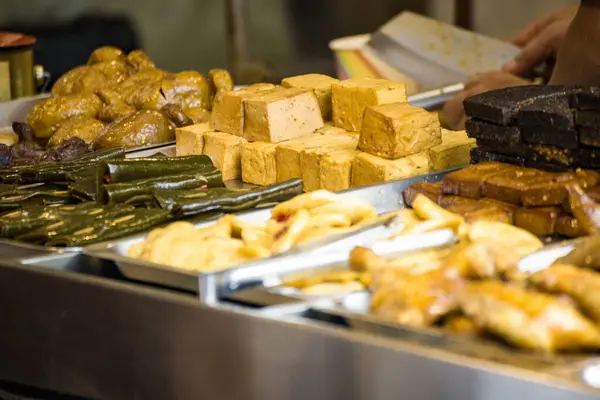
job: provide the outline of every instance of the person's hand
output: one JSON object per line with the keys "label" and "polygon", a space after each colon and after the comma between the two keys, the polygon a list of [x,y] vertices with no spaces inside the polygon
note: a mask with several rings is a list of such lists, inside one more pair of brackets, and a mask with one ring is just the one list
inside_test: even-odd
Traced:
{"label": "person's hand", "polygon": [[522,75],[530,71],[539,64],[551,56],[556,56],[558,52],[559,48],[565,37],[570,24],[574,18],[578,10],[578,6],[570,6],[561,9],[548,16],[533,21],[513,38],[512,43],[522,48],[521,52],[512,60],[505,64],[502,69],[507,72],[517,75]]}
{"label": "person's hand", "polygon": [[532,82],[503,71],[495,71],[476,75],[465,85],[465,89],[456,95],[446,103],[443,109],[443,114],[446,122],[451,129],[458,130],[464,129],[466,118],[463,103],[466,98],[488,91],[510,87],[528,85]]}

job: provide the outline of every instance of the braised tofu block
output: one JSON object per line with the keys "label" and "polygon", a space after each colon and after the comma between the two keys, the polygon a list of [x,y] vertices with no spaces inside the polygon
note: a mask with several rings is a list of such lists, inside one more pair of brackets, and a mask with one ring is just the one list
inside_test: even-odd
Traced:
{"label": "braised tofu block", "polygon": [[546,291],[556,294],[563,294],[567,295],[576,301],[585,314],[589,315],[596,323],[600,323],[600,273],[591,270],[570,265],[560,264],[555,264],[548,268],[535,273],[531,275],[529,281],[539,288]]}
{"label": "braised tofu block", "polygon": [[485,180],[494,176],[500,174],[509,169],[514,169],[514,166],[497,162],[487,162],[473,165],[446,175],[442,182],[442,194],[454,195],[477,199],[481,197],[482,193],[483,184]]}
{"label": "braised tofu block", "polygon": [[418,328],[428,327],[457,308],[457,300],[456,295],[464,283],[460,280],[448,278],[450,274],[446,274],[441,271],[430,271],[432,272],[419,275],[408,275],[395,280],[394,285],[384,285],[374,290],[371,305],[371,309],[374,314],[384,319],[400,324]]}
{"label": "braised tofu block", "polygon": [[585,87],[587,88],[582,88],[571,96],[571,107],[577,110],[600,110],[600,88],[596,87]]}
{"label": "braised tofu block", "polygon": [[288,88],[297,88],[313,90],[318,101],[321,112],[324,119],[330,119],[331,115],[332,101],[332,84],[339,82],[339,80],[322,74],[308,74],[304,75],[286,78],[282,80],[282,86]]}
{"label": "braised tofu block", "polygon": [[430,157],[432,161],[432,170],[437,171],[462,166],[470,164],[470,150],[475,147],[475,139],[469,138],[465,131],[451,131],[442,129],[442,143],[434,147],[429,150]]}
{"label": "braised tofu block", "polygon": [[349,150],[345,151],[337,151],[324,155],[321,160],[320,171],[320,178],[321,188],[332,192],[336,192],[346,190],[350,188],[352,183],[351,179],[352,163],[358,152],[354,150]]}
{"label": "braised tofu block", "polygon": [[600,334],[597,327],[585,317],[569,302],[544,294],[527,290],[498,281],[470,282],[459,296],[459,303],[463,313],[487,331],[503,338],[514,345],[525,349],[538,350],[549,352],[565,350],[594,349],[600,347]]}
{"label": "braised tofu block", "polygon": [[357,140],[345,135],[337,135],[335,136],[328,136],[329,140],[319,146],[302,150],[300,154],[300,165],[302,173],[302,177],[304,184],[304,190],[307,192],[314,191],[322,188],[321,179],[321,166],[322,158],[329,153],[341,150],[347,150],[352,151],[356,150],[358,142]]}
{"label": "braised tofu block", "polygon": [[489,203],[485,203],[472,199],[465,199],[471,202],[458,203],[458,202],[445,208],[449,211],[462,216],[467,223],[474,223],[478,221],[492,221],[501,222],[507,224],[513,224],[513,216],[512,212],[500,206]]}
{"label": "braised tofu block", "polygon": [[176,129],[176,156],[196,155],[203,154],[204,142],[204,133],[215,131],[211,127],[209,123],[202,123]]}
{"label": "braised tofu block", "polygon": [[389,159],[396,159],[421,152],[441,143],[441,129],[439,121],[436,117],[422,108],[413,106],[407,103],[393,103],[370,107],[365,109],[359,144],[359,150],[381,157]]}
{"label": "braised tofu block", "polygon": [[507,126],[499,125],[475,118],[471,118],[466,121],[466,131],[469,137],[478,139],[494,141],[500,143],[512,144],[521,143],[521,133],[519,128],[515,126]]}
{"label": "braised tofu block", "polygon": [[577,111],[576,116],[576,120],[577,126],[586,128],[598,131],[600,128],[600,112],[595,110],[593,111]]}
{"label": "braised tofu block", "polygon": [[339,128],[333,125],[332,123],[328,122],[321,128],[316,130],[315,133],[328,136],[329,135],[345,135],[353,137],[357,139],[358,141],[360,134],[361,133],[357,132],[351,132],[344,130],[346,129]]}
{"label": "braised tofu block", "polygon": [[548,180],[550,180],[550,174],[534,169],[520,168],[509,170],[485,179],[482,191],[483,196],[503,201],[512,204],[520,204],[523,191],[533,178],[539,178],[544,175],[548,176]]}
{"label": "braised tofu block", "polygon": [[260,141],[276,143],[304,136],[312,133],[324,125],[323,119],[320,113],[319,105],[313,91],[302,89],[290,88],[270,91],[261,96],[247,98],[244,102],[244,138],[250,141]]}
{"label": "braised tofu block", "polygon": [[577,219],[571,215],[566,213],[561,213],[556,222],[555,233],[559,235],[564,236],[571,238],[575,238],[585,236],[585,233],[582,228],[581,228]]}
{"label": "braised tofu block", "polygon": [[277,144],[262,142],[253,142],[251,143],[245,143],[242,149],[241,158],[242,178],[243,182],[264,186],[275,184],[277,181],[276,154],[276,148]]}
{"label": "braised tofu block", "polygon": [[214,99],[211,118],[211,127],[216,130],[238,136],[242,137],[244,129],[244,109],[243,104],[244,100],[255,96],[259,96],[271,90],[275,89],[275,85],[269,84],[256,84],[240,90],[223,92],[217,93]]}
{"label": "braised tofu block", "polygon": [[332,109],[333,121],[335,125],[349,131],[361,131],[364,112],[367,107],[379,105],[383,104],[407,102],[406,91],[405,85],[382,79],[362,78],[358,79],[351,79],[332,84]]}
{"label": "braised tofu block", "polygon": [[408,206],[412,206],[414,199],[420,194],[424,195],[433,201],[437,203],[439,201],[441,194],[441,182],[429,183],[431,182],[420,182],[412,185],[405,189],[403,193],[403,197],[405,202]]}
{"label": "braised tofu block", "polygon": [[558,218],[563,211],[557,207],[540,207],[538,208],[520,208],[516,210],[514,220],[514,225],[539,236],[549,236],[556,233],[556,225]]}
{"label": "braised tofu block", "polygon": [[548,176],[543,174],[541,177],[532,179],[522,193],[521,200],[524,206],[532,207],[533,206],[548,206],[561,205],[567,195],[566,186],[576,184],[580,185],[584,189],[598,185],[600,182],[600,174],[594,171],[582,170],[577,171],[555,174]]}
{"label": "braised tofu block", "polygon": [[300,155],[302,150],[319,146],[324,143],[330,140],[328,137],[316,134],[312,134],[303,137],[280,143],[279,144],[276,149],[277,175],[277,182],[281,182],[296,178],[302,178],[302,172],[300,162]]}
{"label": "braised tofu block", "polygon": [[210,157],[216,167],[221,171],[224,181],[237,179],[241,178],[241,157],[242,149],[246,141],[240,137],[221,132],[206,132],[204,135],[204,153]]}
{"label": "braised tofu block", "polygon": [[427,153],[422,153],[409,156],[395,160],[388,160],[365,153],[359,153],[353,161],[352,170],[352,186],[355,187],[368,185],[407,178],[426,174],[431,171],[431,162]]}

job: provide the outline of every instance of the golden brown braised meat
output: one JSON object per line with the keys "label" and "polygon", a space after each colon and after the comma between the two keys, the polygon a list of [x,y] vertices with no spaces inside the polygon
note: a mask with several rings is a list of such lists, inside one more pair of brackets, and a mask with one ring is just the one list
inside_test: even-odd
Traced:
{"label": "golden brown braised meat", "polygon": [[126,58],[131,70],[134,72],[137,72],[148,69],[154,69],[156,68],[154,64],[150,58],[141,50],[136,50],[129,53]]}
{"label": "golden brown braised meat", "polygon": [[94,147],[97,149],[122,146],[123,147],[136,147],[162,143],[173,140],[175,136],[175,131],[165,115],[158,111],[148,110],[143,110],[132,113],[113,122],[106,126],[99,136],[94,142]]}
{"label": "golden brown braised meat", "polygon": [[77,137],[83,140],[87,143],[91,143],[97,137],[104,127],[104,124],[100,121],[94,118],[86,117],[75,117],[63,122],[56,131],[50,138],[48,142],[48,146],[55,146],[72,137]]}
{"label": "golden brown braised meat", "polygon": [[89,68],[101,72],[105,77],[108,85],[113,85],[119,83],[123,81],[129,76],[129,72],[125,63],[117,60],[111,61],[106,61],[95,64]]}
{"label": "golden brown braised meat", "polygon": [[89,68],[88,66],[79,66],[67,72],[60,77],[56,82],[52,88],[51,93],[56,96],[73,94],[74,92],[73,86],[82,76],[86,74]]}
{"label": "golden brown braised meat", "polygon": [[104,103],[103,107],[99,114],[99,120],[106,122],[113,122],[113,121],[130,114],[136,111],[136,109],[125,102],[119,93],[110,89],[102,89],[98,91],[98,95]]}
{"label": "golden brown braised meat", "polygon": [[104,62],[116,61],[125,62],[125,55],[122,50],[115,47],[109,46],[105,46],[97,49],[93,51],[88,61],[88,65],[92,65]]}
{"label": "golden brown braised meat", "polygon": [[450,278],[442,271],[433,271],[420,275],[408,275],[401,279],[396,280],[392,285],[382,286],[373,293],[371,308],[374,314],[378,315],[385,319],[416,328],[424,328],[430,326],[449,313],[457,309],[458,304],[456,295],[463,284],[463,280]]}
{"label": "golden brown braised meat", "polygon": [[194,124],[198,124],[202,123],[207,122],[209,121],[211,116],[211,112],[208,110],[204,108],[198,107],[194,108],[188,108],[185,110],[185,114],[193,120]]}
{"label": "golden brown braised meat", "polygon": [[168,103],[172,103],[179,104],[185,111],[189,108],[204,108],[208,109],[210,104],[210,90],[208,82],[203,75],[196,71],[184,71],[177,74],[169,74],[163,79],[161,87],[163,93]]}
{"label": "golden brown braised meat", "polygon": [[548,295],[527,290],[512,286],[499,281],[470,282],[459,295],[459,302],[463,313],[487,331],[503,338],[509,342],[521,348],[551,352],[565,350],[594,349],[600,347],[600,333],[595,325],[581,314],[569,303]]}
{"label": "golden brown braised meat", "polygon": [[212,101],[216,93],[230,91],[234,90],[234,83],[232,78],[228,71],[223,69],[211,69],[207,75],[207,80],[209,84],[210,96],[210,108],[212,108]]}
{"label": "golden brown braised meat", "polygon": [[48,138],[55,132],[64,121],[74,117],[85,117],[96,118],[102,107],[102,102],[99,97],[91,93],[72,94],[71,95],[51,97],[39,103],[33,108],[28,117],[28,123],[34,130],[36,137],[41,138]]}
{"label": "golden brown braised meat", "polygon": [[154,70],[145,70],[130,76],[118,86],[118,92],[127,104],[137,109],[153,109],[157,110],[167,103],[161,92],[161,83],[165,72],[160,70],[152,69]]}
{"label": "golden brown braised meat", "polygon": [[570,265],[558,264],[536,273],[529,277],[529,281],[541,289],[552,293],[565,294],[569,296],[577,302],[583,311],[599,324],[600,322],[600,273]]}
{"label": "golden brown braised meat", "polygon": [[568,200],[571,211],[578,221],[585,233],[590,234],[598,233],[600,230],[600,206],[588,195],[587,195],[579,185],[570,185],[572,186],[567,186]]}

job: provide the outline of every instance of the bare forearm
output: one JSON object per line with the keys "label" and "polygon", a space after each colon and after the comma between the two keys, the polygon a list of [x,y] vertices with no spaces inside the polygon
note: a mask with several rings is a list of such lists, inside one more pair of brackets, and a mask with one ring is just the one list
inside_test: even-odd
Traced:
{"label": "bare forearm", "polygon": [[575,84],[600,86],[600,0],[583,0],[577,14],[570,27],[564,42],[559,52],[556,66],[551,80],[551,84]]}

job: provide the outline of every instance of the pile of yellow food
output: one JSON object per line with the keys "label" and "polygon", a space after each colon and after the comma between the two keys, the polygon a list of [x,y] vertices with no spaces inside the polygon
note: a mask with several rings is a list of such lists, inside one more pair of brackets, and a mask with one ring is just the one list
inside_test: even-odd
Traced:
{"label": "pile of yellow food", "polygon": [[220,219],[210,227],[198,229],[188,222],[175,222],[165,227],[152,230],[145,240],[130,247],[127,256],[163,265],[196,272],[212,272],[226,269],[248,262],[288,251],[296,245],[337,233],[342,233],[374,220],[377,216],[376,210],[369,203],[342,198],[338,195],[325,191],[318,191],[298,196],[275,207],[269,220],[262,224],[251,224],[243,222],[233,215],[228,215]]}
{"label": "pile of yellow food", "polygon": [[217,92],[233,90],[233,81],[228,72],[220,69],[212,69],[206,77],[197,71],[185,71],[177,73],[170,73],[156,67],[150,58],[141,49],[125,54],[119,49],[108,46],[94,50],[86,64],[72,69],[59,78],[53,87],[51,97],[36,104],[28,116],[27,121],[37,138],[48,139],[48,145],[55,146],[72,137],[78,137],[97,148],[146,146],[173,140],[175,136],[175,127],[204,122],[209,119],[214,96]]}
{"label": "pile of yellow food", "polygon": [[[473,244],[478,243],[470,254],[479,264],[462,267],[483,271],[495,268],[511,274],[516,278],[517,274],[516,267],[519,259],[543,247],[542,242],[535,236],[523,230],[507,224],[483,220],[468,224],[460,215],[452,213],[442,208],[423,195],[418,195],[414,200],[413,209],[404,209],[386,215],[397,215],[403,223],[399,224],[395,233],[385,240],[392,240],[398,237],[446,229],[451,229],[457,236],[463,245],[467,243]],[[376,265],[397,267],[402,270],[426,271],[432,268],[431,258],[428,258],[427,252],[420,252],[424,257],[401,257],[394,263],[390,263],[382,257],[377,256],[369,249],[358,248],[352,252],[350,262],[352,270],[334,271],[323,274],[316,274],[307,278],[285,282],[285,286],[298,288],[305,294],[322,295],[368,289],[373,278],[372,274]],[[485,251],[493,252],[495,259],[479,247],[483,242],[487,246]],[[441,265],[438,261],[436,268]],[[437,250],[430,251],[437,254]]]}
{"label": "pile of yellow food", "polygon": [[469,163],[469,153],[475,142],[464,133],[443,130],[436,114],[408,104],[404,85],[386,80],[365,78],[340,81],[324,75],[312,74],[283,79],[281,86],[258,84],[239,90],[220,93],[216,96],[210,122],[177,129],[177,155],[208,154],[223,173],[224,180],[239,179],[251,184],[268,185],[294,178],[302,178],[307,192],[323,189],[334,191],[410,177]]}

